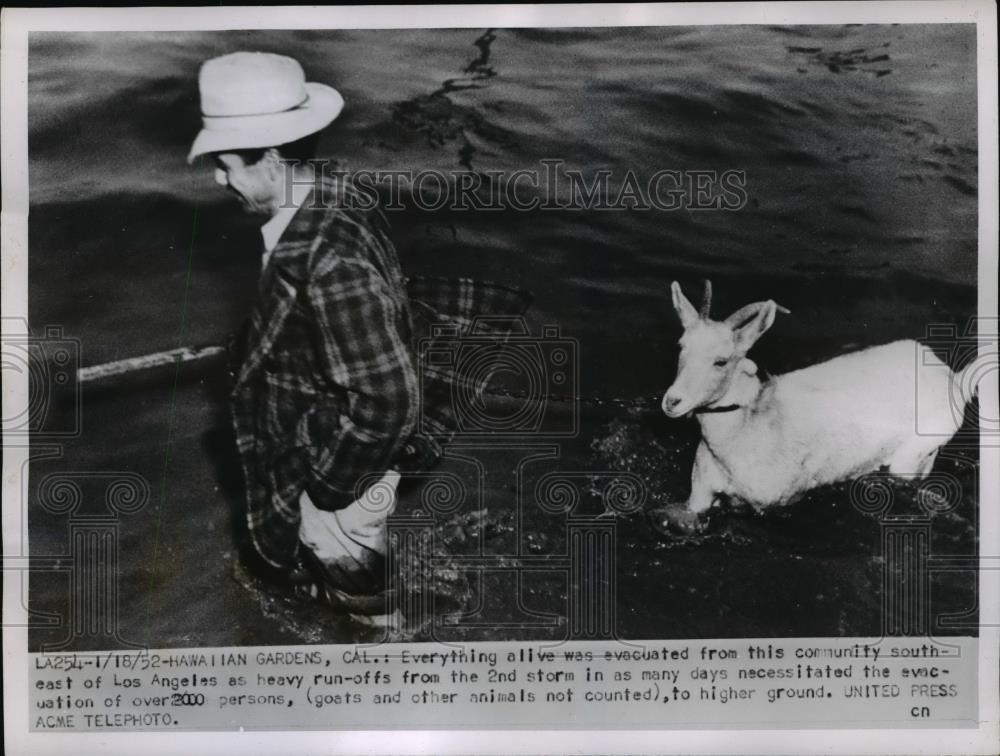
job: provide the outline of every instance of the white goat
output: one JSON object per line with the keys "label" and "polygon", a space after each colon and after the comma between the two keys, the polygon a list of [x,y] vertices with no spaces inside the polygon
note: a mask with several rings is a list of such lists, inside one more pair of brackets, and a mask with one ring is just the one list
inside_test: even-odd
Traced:
{"label": "white goat", "polygon": [[[699,313],[685,297],[676,281],[671,286],[673,305],[684,329],[676,379],[662,398],[662,410],[671,418],[695,414],[703,434],[696,452],[689,499],[684,509],[662,508],[653,512],[657,526],[690,532],[701,527],[701,517],[721,496],[739,500],[759,509],[791,502],[811,488],[853,478],[888,466],[889,473],[926,476],[939,450],[960,427],[962,410],[974,391],[932,353],[918,362],[921,347],[914,340],[899,341],[844,355],[797,371],[760,380],[755,363],[746,357],[748,350],[773,323],[777,312],[789,312],[770,300],[745,306],[721,322],[710,320],[711,284],[706,280],[704,301]],[[943,432],[925,436],[917,433],[918,412],[922,421]],[[950,401],[956,385],[960,401]]]}

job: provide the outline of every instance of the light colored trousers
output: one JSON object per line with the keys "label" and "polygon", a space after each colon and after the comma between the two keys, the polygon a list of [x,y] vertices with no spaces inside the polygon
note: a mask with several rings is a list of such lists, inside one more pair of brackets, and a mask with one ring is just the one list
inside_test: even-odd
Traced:
{"label": "light colored trousers", "polygon": [[306,492],[302,492],[299,500],[301,517],[299,539],[322,560],[338,562],[346,558],[360,559],[365,549],[370,549],[384,556],[387,550],[386,518],[395,510],[397,498],[396,491],[400,478],[399,471],[390,470],[377,482],[367,489],[364,495],[342,510],[324,511],[316,508]]}

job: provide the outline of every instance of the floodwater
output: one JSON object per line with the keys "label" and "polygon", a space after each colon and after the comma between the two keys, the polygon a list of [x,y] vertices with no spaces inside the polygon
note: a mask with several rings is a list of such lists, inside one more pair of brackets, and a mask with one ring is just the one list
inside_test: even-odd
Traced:
{"label": "floodwater", "polygon": [[[616,198],[630,171],[642,187],[658,170],[744,172],[745,204],[737,210],[653,209],[424,210],[404,192],[404,209],[387,211],[406,273],[477,277],[522,287],[536,295],[528,326],[556,325],[578,356],[580,372],[557,392],[628,399],[661,395],[674,375],[679,326],[670,305],[669,282],[679,280],[693,299],[705,277],[714,281],[716,318],[758,299],[773,298],[793,312],[780,318],[752,353],[763,368],[778,374],[863,346],[923,336],[931,323],[964,326],[976,309],[977,149],[974,26],[875,26],[261,32],[33,35],[29,73],[30,231],[30,317],[35,331],[54,324],[78,343],[84,365],[190,344],[219,343],[252,306],[258,269],[256,230],[212,180],[210,165],[184,161],[199,124],[195,77],[203,59],[244,48],[298,57],[310,78],[337,86],[348,104],[319,147],[352,170],[542,171],[547,160],[588,177],[611,171],[606,197]],[[438,571],[421,585],[437,603],[403,638],[568,638],[567,609],[577,587],[566,559],[571,525],[561,504],[577,500],[574,517],[602,513],[615,474],[637,483],[641,495],[593,522],[613,526],[613,631],[621,638],[880,635],[887,524],[851,505],[850,484],[816,491],[798,504],[762,517],[738,510],[717,513],[704,537],[671,539],[653,532],[641,510],[685,500],[698,428],[693,421],[670,421],[649,407],[554,403],[545,408],[544,427],[577,429],[572,439],[527,432],[453,449],[440,471],[462,488],[458,502],[434,500],[428,480],[411,482],[398,514],[433,516]],[[241,493],[226,410],[226,374],[218,362],[122,378],[85,388],[77,433],[47,457],[37,442],[29,489],[31,554],[59,558],[32,576],[30,607],[55,619],[32,633],[32,647],[65,639],[72,647],[225,645],[338,641],[363,637],[355,625],[273,588],[242,561]],[[68,626],[72,517],[43,508],[39,488],[52,474],[67,474],[82,486],[81,515],[103,511],[108,480],[121,473],[139,475],[149,485],[146,504],[113,522],[118,545],[117,628]],[[960,493],[929,520],[931,557],[976,554],[976,451],[953,443],[937,466],[960,483]],[[976,632],[975,573],[955,570],[931,573],[931,629],[936,635]],[[921,514],[913,484],[893,484],[899,516]],[[72,397],[50,403],[48,423],[73,427]],[[544,486],[557,471],[567,484],[560,495]]]}

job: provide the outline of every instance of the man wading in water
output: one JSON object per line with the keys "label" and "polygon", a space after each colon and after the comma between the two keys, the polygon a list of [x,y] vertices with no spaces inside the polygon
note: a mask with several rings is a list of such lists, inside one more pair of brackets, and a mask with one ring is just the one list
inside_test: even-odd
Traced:
{"label": "man wading in water", "polygon": [[234,192],[246,210],[266,220],[261,229],[263,245],[259,298],[242,337],[237,340],[232,400],[235,431],[245,479],[248,530],[256,553],[302,594],[308,594],[371,624],[396,624],[400,616],[385,588],[386,520],[395,508],[400,473],[430,468],[441,456],[440,442],[455,431],[452,385],[461,376],[436,366],[417,366],[416,341],[431,334],[431,324],[455,325],[465,334],[480,315],[519,316],[529,304],[523,293],[465,280],[404,280],[384,215],[373,204],[342,180],[336,182],[311,165],[318,134],[340,114],[344,100],[333,87],[306,81],[301,66],[293,58],[267,53],[239,52],[206,61],[198,74],[203,127],[191,147],[188,162],[205,153],[214,157],[216,182]]}

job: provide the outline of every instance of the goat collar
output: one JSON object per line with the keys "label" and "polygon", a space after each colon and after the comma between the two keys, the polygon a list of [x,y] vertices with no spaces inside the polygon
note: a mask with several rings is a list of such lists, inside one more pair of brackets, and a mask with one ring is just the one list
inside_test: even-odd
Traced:
{"label": "goat collar", "polygon": [[735,391],[731,389],[720,399],[728,397],[734,398],[738,401],[711,407],[702,407],[693,411],[692,415],[731,412],[745,408],[753,403],[755,397],[759,395],[768,379],[768,374],[764,373],[762,377],[758,376],[757,365],[748,360],[754,367],[753,374],[743,373],[740,384]]}
{"label": "goat collar", "polygon": [[692,414],[725,413],[742,409],[742,405],[734,404],[727,405],[723,405],[715,407],[704,407],[694,410]]}

